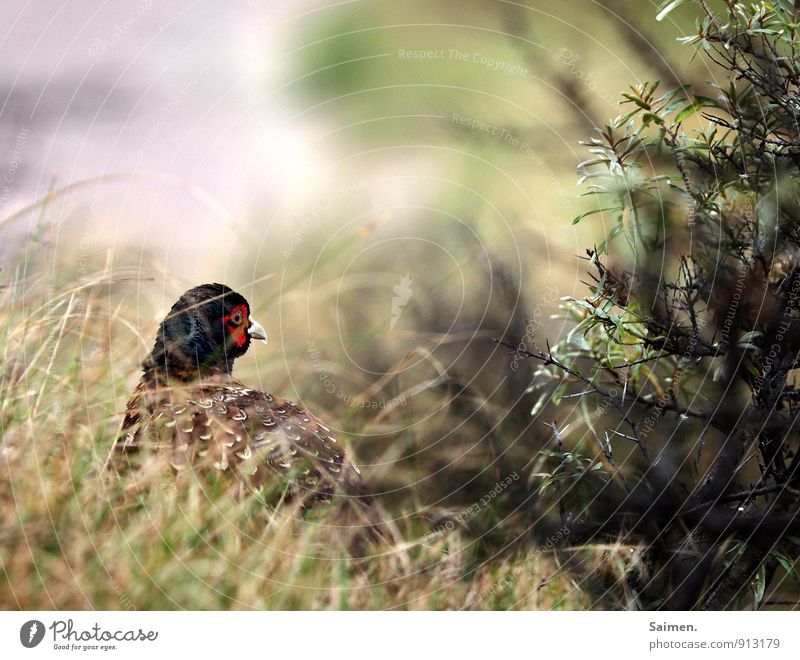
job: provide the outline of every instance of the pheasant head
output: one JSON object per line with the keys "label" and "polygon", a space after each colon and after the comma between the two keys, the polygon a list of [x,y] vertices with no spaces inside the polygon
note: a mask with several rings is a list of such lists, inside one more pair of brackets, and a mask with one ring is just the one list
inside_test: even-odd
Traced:
{"label": "pheasant head", "polygon": [[197,286],[185,292],[176,302],[160,325],[153,349],[142,365],[146,373],[164,378],[187,381],[205,377],[216,373],[231,374],[234,360],[246,353],[252,340],[266,341],[267,335],[262,326],[250,316],[250,306],[246,299],[226,285],[213,283]]}

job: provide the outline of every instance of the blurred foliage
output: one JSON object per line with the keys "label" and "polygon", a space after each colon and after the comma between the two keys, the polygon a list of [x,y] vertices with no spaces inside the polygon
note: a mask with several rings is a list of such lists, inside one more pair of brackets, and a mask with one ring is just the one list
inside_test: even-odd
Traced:
{"label": "blurred foliage", "polygon": [[[651,30],[652,6],[609,1],[580,7],[548,0],[524,4],[463,2],[454,16],[451,3],[418,1],[399,4],[381,0],[319,9],[302,18],[296,46],[284,60],[286,88],[290,90],[299,116],[315,127],[315,148],[332,155],[338,170],[330,173],[336,190],[356,182],[372,183],[380,174],[409,175],[415,186],[399,178],[392,194],[419,206],[413,217],[426,217],[425,209],[436,209],[464,221],[489,243],[501,238],[500,255],[510,256],[511,241],[540,253],[555,276],[562,274],[574,247],[573,231],[557,219],[580,210],[572,189],[574,165],[579,156],[574,144],[587,128],[619,113],[616,90],[632,75],[639,79],[674,68],[673,78],[683,69],[672,60],[678,28]],[[498,232],[507,223],[513,224],[513,239]],[[533,231],[538,239],[530,245],[524,231]]]}

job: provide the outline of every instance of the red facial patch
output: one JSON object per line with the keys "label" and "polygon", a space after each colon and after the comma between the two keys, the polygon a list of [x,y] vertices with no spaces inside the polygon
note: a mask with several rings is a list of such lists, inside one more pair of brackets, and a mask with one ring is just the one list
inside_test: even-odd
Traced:
{"label": "red facial patch", "polygon": [[[246,305],[237,305],[231,310],[229,314],[223,317],[223,322],[229,335],[231,335],[236,346],[241,348],[245,343],[247,339],[247,330],[249,323],[247,309]],[[237,324],[238,317],[242,320]]]}

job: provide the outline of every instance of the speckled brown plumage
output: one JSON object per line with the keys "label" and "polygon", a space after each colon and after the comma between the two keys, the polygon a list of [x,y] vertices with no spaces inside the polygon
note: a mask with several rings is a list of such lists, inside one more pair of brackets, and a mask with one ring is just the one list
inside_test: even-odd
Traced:
{"label": "speckled brown plumage", "polygon": [[346,456],[330,428],[294,402],[247,388],[234,380],[218,378],[203,382],[169,387],[150,385],[143,379],[130,400],[120,436],[111,453],[110,464],[120,473],[135,467],[151,453],[160,454],[177,473],[186,470],[207,470],[230,476],[243,490],[251,491],[262,488],[269,494],[286,501],[301,500],[304,505],[329,498],[334,493],[358,493],[362,487],[358,469]]}

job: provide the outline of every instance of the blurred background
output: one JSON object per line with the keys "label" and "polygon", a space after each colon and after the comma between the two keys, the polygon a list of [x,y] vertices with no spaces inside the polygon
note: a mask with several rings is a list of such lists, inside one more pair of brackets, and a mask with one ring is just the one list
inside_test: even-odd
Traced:
{"label": "blurred background", "polygon": [[[576,165],[589,156],[579,143],[608,118],[620,114],[618,95],[633,83],[660,78],[664,87],[706,78],[700,64],[687,70],[687,50],[675,41],[694,26],[690,7],[655,22],[656,2],[530,0],[526,2],[381,0],[158,3],[143,1],[36,3],[7,0],[0,35],[0,279],[21,305],[9,328],[68,293],[96,314],[76,322],[74,342],[84,378],[59,380],[60,395],[78,402],[84,426],[101,438],[98,456],[110,442],[159,320],[182,291],[205,281],[225,282],[243,293],[272,338],[267,349],[252,349],[235,371],[244,382],[302,401],[334,426],[354,451],[374,491],[400,519],[415,516],[433,521],[450,507],[469,505],[508,475],[529,470],[538,450],[552,439],[553,410],[532,417],[531,364],[490,340],[553,342],[572,326],[558,317],[560,297],[584,292],[585,251],[604,235],[603,218],[576,226],[571,220],[594,205],[577,186]],[[530,493],[508,487],[508,512],[519,514]],[[54,374],[70,360],[61,352],[47,363]],[[88,371],[105,374],[102,386],[86,387]],[[61,327],[65,347],[72,326]]]}
{"label": "blurred background", "polygon": [[159,321],[180,292],[203,281],[222,281],[242,291],[273,338],[267,351],[252,351],[239,367],[240,378],[303,401],[350,436],[380,492],[433,504],[456,497],[479,477],[492,483],[509,472],[508,460],[525,465],[550,430],[530,417],[530,365],[490,339],[553,341],[568,327],[557,316],[560,297],[581,294],[585,263],[577,259],[603,235],[602,219],[573,227],[572,219],[591,206],[577,186],[576,164],[587,156],[578,142],[619,112],[619,93],[638,81],[660,79],[667,85],[703,73],[673,69],[673,61],[685,62],[676,37],[689,31],[679,12],[656,24],[652,2],[462,2],[456,14],[449,2],[202,2],[177,6],[143,2],[67,3],[57,7],[11,1],[0,37],[0,136],[4,165],[2,262],[4,284],[20,279],[20,257],[27,259],[27,279],[16,285],[30,289],[34,271],[48,274],[44,297],[98,280],[111,281],[106,300],[126,325],[109,338],[109,366],[120,411]]}

